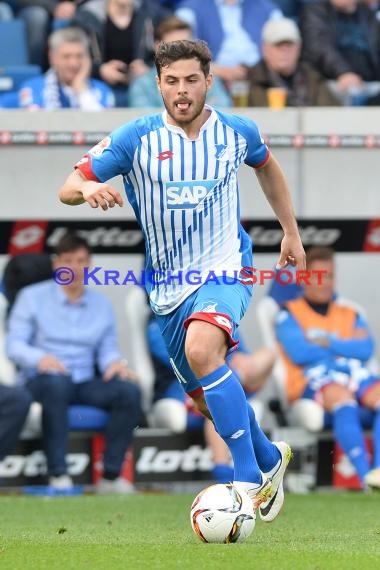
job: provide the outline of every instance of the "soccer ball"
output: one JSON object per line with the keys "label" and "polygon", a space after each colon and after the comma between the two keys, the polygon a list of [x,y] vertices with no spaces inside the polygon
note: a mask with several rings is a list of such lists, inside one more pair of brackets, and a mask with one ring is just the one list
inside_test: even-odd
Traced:
{"label": "soccer ball", "polygon": [[190,517],[192,527],[195,533],[203,542],[212,543],[227,543],[243,542],[250,536],[254,529],[255,525],[255,510],[254,512],[252,501],[246,493],[240,491],[233,484],[216,484],[206,488],[199,493],[192,503]]}

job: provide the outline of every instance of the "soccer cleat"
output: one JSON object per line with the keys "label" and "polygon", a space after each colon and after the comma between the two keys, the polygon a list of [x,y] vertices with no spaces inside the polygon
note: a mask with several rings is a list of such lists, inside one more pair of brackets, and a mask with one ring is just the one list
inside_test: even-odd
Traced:
{"label": "soccer cleat", "polygon": [[262,502],[259,508],[260,518],[265,522],[272,522],[277,517],[280,512],[284,502],[283,480],[286,469],[292,457],[292,452],[290,446],[284,442],[276,442],[274,443],[280,452],[281,456],[281,462],[276,472],[270,477],[272,484],[272,494],[269,500]]}
{"label": "soccer cleat", "polygon": [[380,467],[377,467],[368,472],[364,478],[364,482],[366,486],[372,489],[380,490]]}
{"label": "soccer cleat", "polygon": [[252,498],[254,510],[258,508],[263,504],[269,500],[273,493],[273,487],[271,479],[264,479],[262,484],[260,488],[250,491],[248,489],[247,494]]}
{"label": "soccer cleat", "polygon": [[268,501],[272,494],[272,482],[270,478],[266,478],[263,475],[263,480],[262,484],[258,487],[251,487],[249,483],[235,482],[233,484],[238,490],[241,489],[252,499],[254,511],[263,503]]}

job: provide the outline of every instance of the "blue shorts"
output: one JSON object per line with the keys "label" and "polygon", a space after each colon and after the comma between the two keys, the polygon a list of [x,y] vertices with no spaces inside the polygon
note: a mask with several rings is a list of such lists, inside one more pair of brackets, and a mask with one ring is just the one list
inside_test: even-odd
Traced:
{"label": "blue shorts", "polygon": [[308,368],[305,372],[305,376],[308,382],[306,389],[301,397],[304,398],[315,399],[318,392],[331,383],[336,383],[345,387],[354,395],[358,402],[360,402],[364,394],[369,388],[378,383],[380,379],[374,376],[369,369],[364,366],[360,360],[343,358],[337,358],[334,363],[321,362]]}
{"label": "blue shorts", "polygon": [[252,286],[243,284],[239,281],[233,284],[218,284],[214,282],[209,282],[201,286],[184,301],[177,309],[166,315],[155,315],[170,356],[170,361],[174,371],[184,390],[189,394],[201,390],[201,385],[190,368],[185,355],[185,337],[186,333],[185,322],[194,315],[195,319],[210,321],[215,320],[214,324],[226,331],[230,348],[233,349],[236,332],[240,322],[246,311],[252,297]]}

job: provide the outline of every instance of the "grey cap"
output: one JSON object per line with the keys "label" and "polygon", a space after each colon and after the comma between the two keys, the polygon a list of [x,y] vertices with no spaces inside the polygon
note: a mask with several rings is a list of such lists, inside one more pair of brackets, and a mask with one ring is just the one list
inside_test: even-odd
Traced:
{"label": "grey cap", "polygon": [[262,32],[262,38],[263,42],[271,44],[277,44],[283,42],[288,42],[301,43],[301,36],[299,28],[294,21],[288,18],[283,18],[281,19],[277,19],[269,20],[264,26]]}

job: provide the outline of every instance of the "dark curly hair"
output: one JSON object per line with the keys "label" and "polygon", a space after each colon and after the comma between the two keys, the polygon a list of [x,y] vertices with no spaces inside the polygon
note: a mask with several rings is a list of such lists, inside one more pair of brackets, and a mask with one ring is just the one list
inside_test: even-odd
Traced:
{"label": "dark curly hair", "polygon": [[155,54],[155,65],[157,70],[157,74],[160,78],[162,68],[167,66],[174,62],[184,59],[197,59],[200,63],[202,71],[206,78],[210,72],[211,52],[206,42],[199,40],[177,40],[179,41],[167,42],[161,42],[158,47]]}

